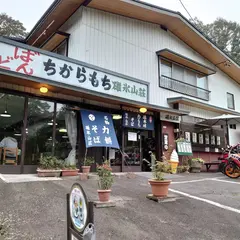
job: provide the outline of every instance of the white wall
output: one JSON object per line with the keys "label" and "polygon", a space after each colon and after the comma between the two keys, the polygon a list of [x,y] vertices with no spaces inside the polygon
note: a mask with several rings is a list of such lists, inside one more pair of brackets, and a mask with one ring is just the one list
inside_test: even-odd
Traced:
{"label": "white wall", "polygon": [[[161,29],[159,25],[140,21],[89,8],[83,7],[77,11],[61,29],[71,34],[69,44],[69,57],[73,58],[95,65],[139,79],[150,82],[150,103],[162,106],[168,106],[167,102],[167,98],[172,97],[177,97],[182,95],[165,89],[159,88],[158,77],[158,59],[156,55],[156,51],[167,48],[210,67],[214,66],[172,34]],[[212,91],[208,104],[215,105],[219,107],[227,108],[227,99],[226,92],[234,93],[235,101],[236,110],[240,112],[240,104],[239,106],[240,96],[239,85],[234,82],[218,69],[218,73],[209,77],[209,90]]]}
{"label": "white wall", "polygon": [[237,124],[236,127],[236,129],[229,129],[229,137],[230,145],[234,145],[238,143],[240,143],[240,124]]}

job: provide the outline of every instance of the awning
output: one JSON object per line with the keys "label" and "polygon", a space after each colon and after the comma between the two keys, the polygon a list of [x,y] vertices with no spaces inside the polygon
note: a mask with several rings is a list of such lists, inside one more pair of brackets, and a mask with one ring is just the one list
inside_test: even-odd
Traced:
{"label": "awning", "polygon": [[172,104],[179,103],[195,107],[199,107],[199,108],[215,112],[225,114],[229,114],[240,115],[239,113],[234,111],[219,107],[215,106],[202,102],[197,101],[189,98],[183,97],[177,97],[175,98],[168,98],[167,100],[169,104]]}
{"label": "awning", "polygon": [[204,65],[177,53],[172,51],[168,49],[163,49],[159,51],[158,50],[157,55],[163,58],[179,64],[191,69],[192,69],[200,73],[200,74],[207,75],[215,74],[216,72],[215,70],[208,67]]}

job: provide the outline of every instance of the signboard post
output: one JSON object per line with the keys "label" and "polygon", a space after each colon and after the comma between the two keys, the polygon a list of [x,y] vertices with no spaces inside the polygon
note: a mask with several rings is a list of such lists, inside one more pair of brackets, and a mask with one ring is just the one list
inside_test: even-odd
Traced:
{"label": "signboard post", "polygon": [[93,202],[88,202],[86,195],[83,189],[80,184],[77,183],[73,184],[73,185],[69,194],[67,194],[67,240],[95,240],[95,229],[93,224],[94,222],[93,206]]}
{"label": "signboard post", "polygon": [[184,140],[180,141],[177,141],[177,147],[178,155],[183,156],[191,156],[193,155],[192,150],[191,142]]}

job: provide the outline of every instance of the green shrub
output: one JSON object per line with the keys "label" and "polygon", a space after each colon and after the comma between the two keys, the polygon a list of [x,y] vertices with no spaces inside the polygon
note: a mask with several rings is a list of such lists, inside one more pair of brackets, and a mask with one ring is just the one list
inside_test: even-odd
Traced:
{"label": "green shrub", "polygon": [[158,180],[159,181],[164,180],[164,173],[171,173],[171,165],[167,162],[163,162],[157,161],[155,165],[154,167],[153,165],[153,178],[154,180]]}
{"label": "green shrub", "polygon": [[97,173],[99,177],[98,185],[100,190],[106,190],[111,189],[112,185],[114,180],[112,174],[112,168],[110,166],[109,161],[105,161],[102,165],[98,165],[97,168]]}
{"label": "green shrub", "polygon": [[65,166],[64,165],[63,161],[58,159],[57,157],[53,156],[44,156],[40,159],[40,163],[39,168],[42,169],[61,169]]}
{"label": "green shrub", "polygon": [[94,157],[86,157],[84,160],[84,166],[91,166],[95,161]]}

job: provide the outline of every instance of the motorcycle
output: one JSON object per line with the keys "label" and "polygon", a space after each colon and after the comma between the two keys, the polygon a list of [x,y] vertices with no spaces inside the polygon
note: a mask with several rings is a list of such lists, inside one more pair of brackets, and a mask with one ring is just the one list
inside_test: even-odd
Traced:
{"label": "motorcycle", "polygon": [[226,166],[229,162],[229,158],[231,155],[232,154],[240,154],[240,144],[237,144],[233,146],[228,146],[224,149],[222,149],[222,156],[217,159],[221,161],[221,162],[219,166],[219,171],[223,173],[224,175],[225,173],[225,168]]}
{"label": "motorcycle", "polygon": [[231,154],[228,160],[228,163],[225,165],[224,170],[224,174],[230,178],[234,178],[235,179],[240,177],[240,155],[236,154]]}

